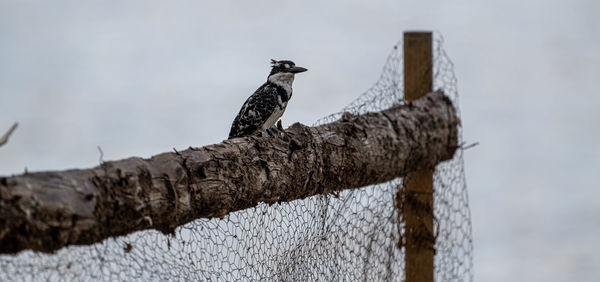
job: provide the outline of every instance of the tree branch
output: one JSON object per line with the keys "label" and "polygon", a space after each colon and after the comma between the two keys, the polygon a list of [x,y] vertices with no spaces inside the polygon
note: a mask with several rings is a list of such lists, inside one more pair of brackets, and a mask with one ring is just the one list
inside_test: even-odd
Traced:
{"label": "tree branch", "polygon": [[9,138],[14,131],[18,126],[18,124],[16,121],[11,127],[0,139],[0,147],[7,143]]}
{"label": "tree branch", "polygon": [[91,244],[113,236],[124,235],[138,230],[156,229],[169,234],[176,227],[199,218],[222,217],[228,213],[256,206],[259,202],[272,203],[282,202],[385,182],[422,168],[433,168],[437,163],[452,158],[458,146],[457,141],[458,119],[451,101],[441,92],[434,92],[415,102],[381,111],[357,116],[345,113],[340,120],[320,126],[310,127],[297,123],[287,129],[287,139],[263,137],[236,138],[212,145],[171,153],[164,153],[145,159],[135,157],[122,160],[102,163],[99,167],[88,169],[31,173],[9,177],[0,177],[0,253],[13,253],[26,249],[49,252],[71,244]]}

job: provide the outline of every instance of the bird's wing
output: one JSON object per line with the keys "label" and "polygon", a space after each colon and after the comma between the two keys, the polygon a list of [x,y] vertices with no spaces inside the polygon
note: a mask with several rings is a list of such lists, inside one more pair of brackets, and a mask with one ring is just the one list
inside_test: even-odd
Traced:
{"label": "bird's wing", "polygon": [[266,85],[263,85],[252,95],[247,99],[233,123],[229,135],[229,139],[236,137],[238,137],[250,135],[257,131],[267,120],[275,110],[278,102],[277,97],[277,89]]}

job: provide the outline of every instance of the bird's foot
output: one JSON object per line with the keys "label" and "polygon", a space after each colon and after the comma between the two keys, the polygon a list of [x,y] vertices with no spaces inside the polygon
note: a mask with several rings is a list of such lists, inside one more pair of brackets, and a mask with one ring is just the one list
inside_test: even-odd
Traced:
{"label": "bird's foot", "polygon": [[265,130],[263,136],[273,137],[280,138],[284,140],[288,140],[287,134],[284,130],[277,127],[272,127]]}
{"label": "bird's foot", "polygon": [[264,130],[259,131],[259,136],[264,137],[275,137],[280,138],[288,142],[289,138],[287,135],[287,133],[283,128],[280,119],[276,125]]}
{"label": "bird's foot", "polygon": [[265,130],[265,132],[269,135],[267,136],[274,137],[279,137],[279,132],[276,128],[272,127]]}
{"label": "bird's foot", "polygon": [[276,129],[272,128],[270,128],[263,130],[259,131],[259,132],[257,135],[261,137],[269,137],[273,138],[274,137],[278,137],[278,132]]}

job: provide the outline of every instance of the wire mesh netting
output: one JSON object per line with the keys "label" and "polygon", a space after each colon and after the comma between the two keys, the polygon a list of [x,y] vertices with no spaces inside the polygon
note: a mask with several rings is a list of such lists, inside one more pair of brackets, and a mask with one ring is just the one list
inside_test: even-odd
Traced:
{"label": "wire mesh netting", "polygon": [[[399,223],[395,199],[398,186],[402,184],[402,178],[385,183],[342,192],[337,195],[321,195],[291,202],[270,205],[262,204],[254,208],[232,213],[221,219],[198,219],[176,229],[174,235],[165,235],[157,231],[149,230],[109,239],[91,246],[73,246],[61,249],[54,254],[44,254],[27,251],[14,255],[0,255],[0,281],[46,280],[57,281],[73,280],[182,281],[229,281],[233,280],[300,281],[400,281],[404,279],[404,249],[398,246],[404,229]],[[458,150],[454,159],[437,165],[434,177],[434,211],[435,247],[434,268],[436,281],[472,281],[472,246],[470,216],[463,164],[462,150]],[[403,65],[402,42],[397,43],[387,59],[380,77],[374,85],[343,110],[355,114],[378,111],[403,102]],[[434,41],[434,89],[442,89],[458,104],[456,81],[452,64],[442,47],[443,39],[436,33]],[[334,114],[318,121],[319,125],[335,120],[342,114]]]}

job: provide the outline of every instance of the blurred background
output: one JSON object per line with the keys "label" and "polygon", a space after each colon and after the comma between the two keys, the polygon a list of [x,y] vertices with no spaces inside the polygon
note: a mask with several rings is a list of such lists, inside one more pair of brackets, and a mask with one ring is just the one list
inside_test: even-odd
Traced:
{"label": "blurred background", "polygon": [[265,81],[269,68],[269,59],[291,59],[310,70],[296,77],[293,97],[283,118],[284,127],[298,121],[307,124],[341,109],[375,82],[388,54],[405,30],[436,30],[445,37],[444,47],[456,66],[465,141],[481,143],[465,152],[466,170],[473,224],[475,280],[480,281],[596,281],[600,274],[600,131],[600,98],[596,86],[600,76],[600,18],[600,2],[591,0],[561,1],[527,0],[476,3],[472,1],[353,1],[181,1],[0,1],[0,135],[17,120],[20,124],[7,145],[0,148],[0,175],[20,174],[25,170],[33,171],[91,167],[98,165],[101,146],[106,161],[133,156],[148,157],[162,152],[216,143],[225,139],[233,119],[247,96]]}

